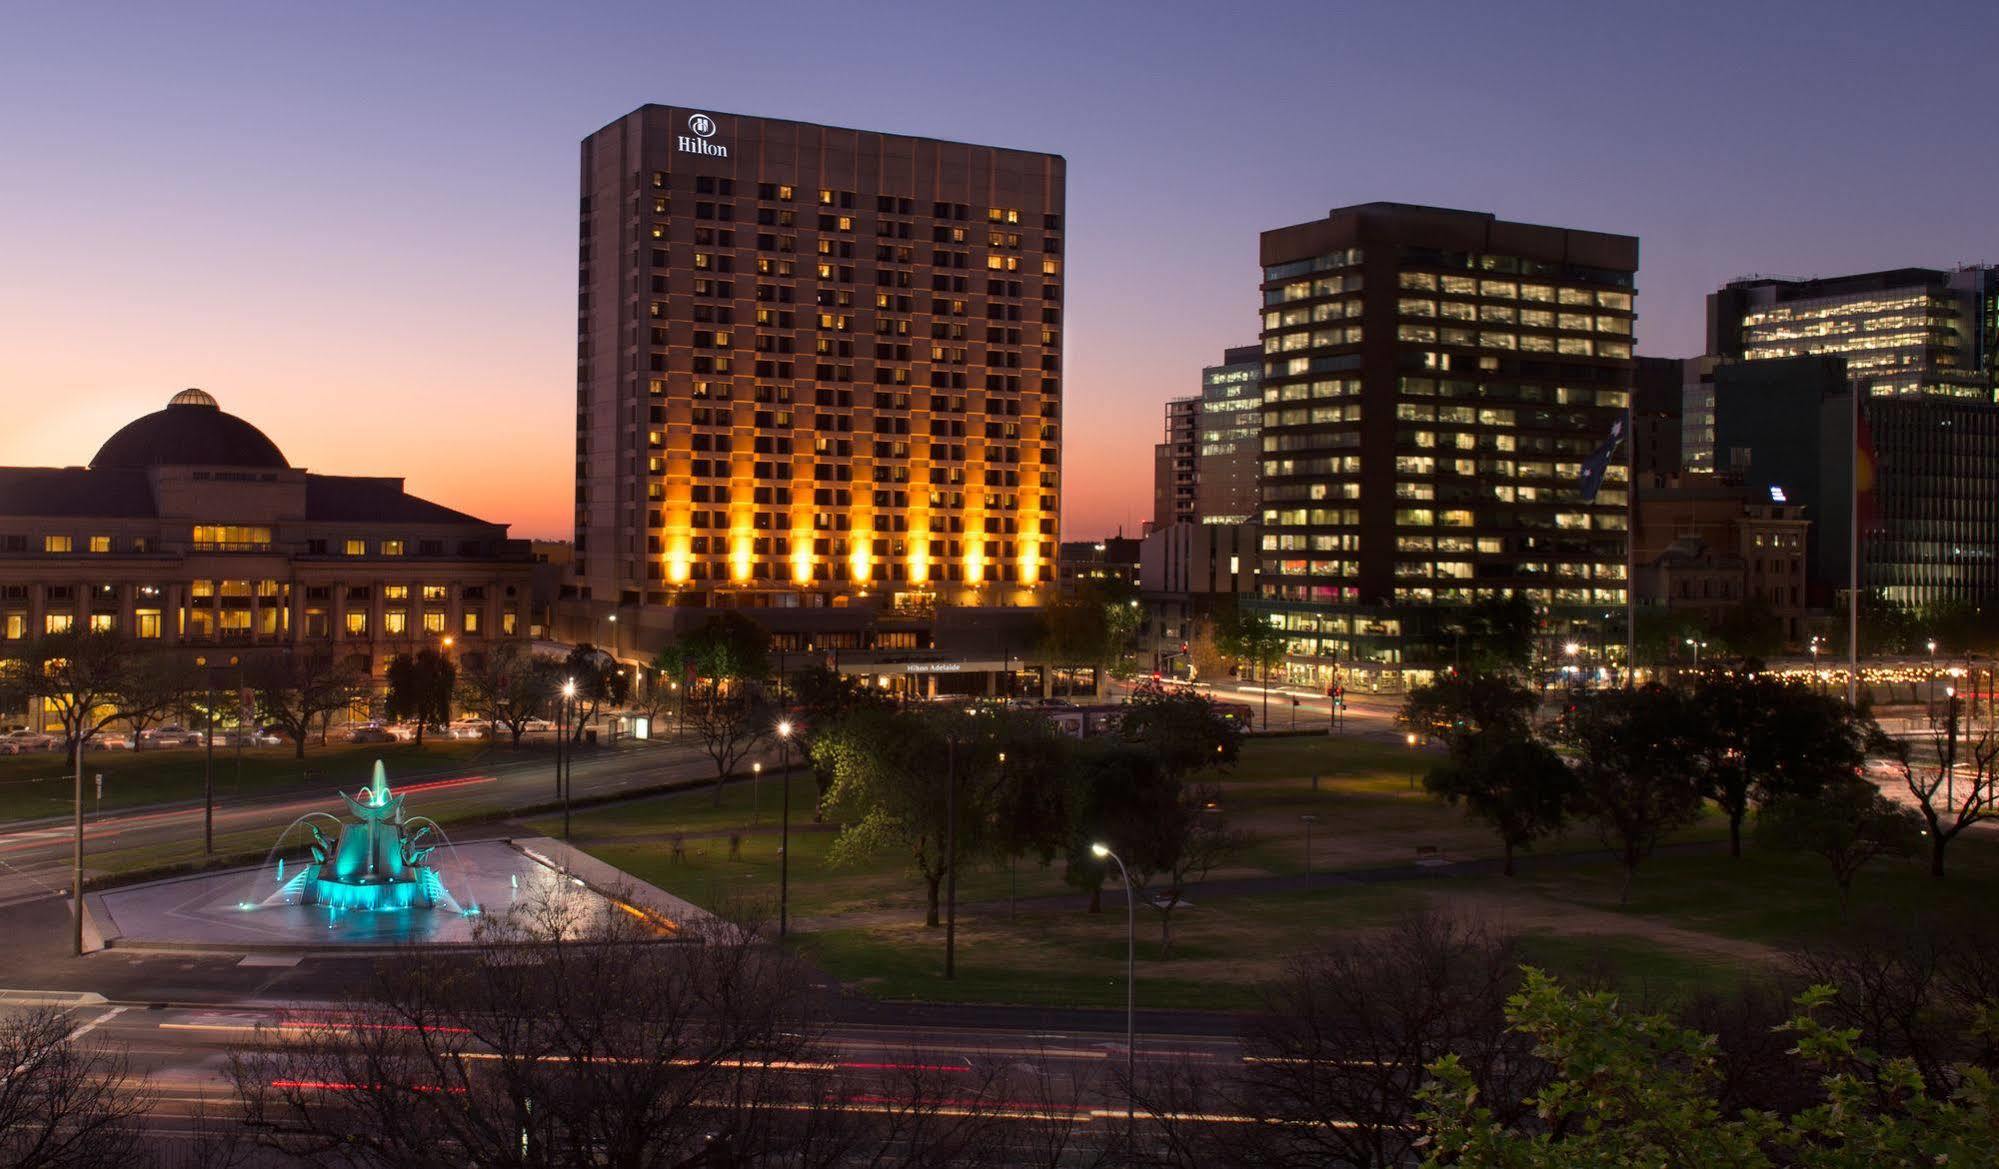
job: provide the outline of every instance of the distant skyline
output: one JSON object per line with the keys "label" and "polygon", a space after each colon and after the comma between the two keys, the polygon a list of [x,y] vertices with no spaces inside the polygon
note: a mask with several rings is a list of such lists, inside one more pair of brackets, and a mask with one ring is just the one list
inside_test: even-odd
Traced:
{"label": "distant skyline", "polygon": [[1196,4],[1020,4],[961,13],[910,3],[907,22],[804,5],[48,6],[10,8],[0,59],[0,464],[82,464],[117,427],[193,384],[267,431],[294,463],[325,472],[406,475],[410,490],[534,536],[569,537],[571,527],[577,143],[601,125],[652,101],[1057,152],[1069,159],[1065,537],[1136,532],[1151,510],[1151,455],[1165,398],[1198,392],[1200,368],[1257,336],[1257,232],[1374,199],[1433,204],[1640,237],[1638,351],[1680,357],[1700,351],[1705,293],[1751,271],[1801,276],[1999,260],[1991,193],[1999,188],[1998,132],[1977,107],[1999,28],[1999,5],[1926,4],[1917,20],[1874,5],[1268,4],[1237,11]]}

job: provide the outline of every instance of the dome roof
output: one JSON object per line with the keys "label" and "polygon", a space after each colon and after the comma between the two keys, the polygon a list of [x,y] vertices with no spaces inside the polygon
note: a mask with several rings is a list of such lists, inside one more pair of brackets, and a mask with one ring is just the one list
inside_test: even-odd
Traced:
{"label": "dome roof", "polygon": [[215,398],[200,389],[188,389],[174,395],[165,409],[134,420],[109,437],[91,461],[92,468],[141,468],[160,465],[232,466],[283,469],[290,465],[275,444],[252,424],[220,410]]}

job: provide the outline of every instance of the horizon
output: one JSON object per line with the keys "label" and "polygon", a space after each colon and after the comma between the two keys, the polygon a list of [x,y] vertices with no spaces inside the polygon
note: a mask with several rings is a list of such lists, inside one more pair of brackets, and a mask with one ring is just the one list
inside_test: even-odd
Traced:
{"label": "horizon", "polygon": [[[14,279],[0,295],[0,381],[15,404],[54,400],[63,408],[18,412],[0,439],[0,464],[79,465],[117,428],[193,385],[268,433],[295,464],[330,474],[401,476],[415,493],[534,538],[570,539],[576,165],[581,139],[636,107],[669,103],[1058,154],[1070,165],[1064,539],[1136,534],[1151,512],[1151,456],[1166,399],[1198,392],[1200,369],[1257,337],[1256,234],[1364,201],[1421,203],[1640,238],[1638,353],[1675,358],[1701,352],[1704,294],[1750,272],[1827,275],[1998,260],[1980,198],[1999,177],[1999,162],[1933,114],[1933,78],[1971,74],[1995,12],[1967,4],[1912,30],[1857,5],[1784,5],[1741,14],[1577,13],[1554,5],[1339,12],[1281,4],[1251,25],[1192,7],[1144,29],[1119,10],[1024,9],[1014,15],[852,26],[804,7],[774,9],[758,23],[790,24],[800,35],[759,49],[747,74],[726,38],[753,36],[748,22],[702,18],[717,50],[661,68],[683,14],[603,7],[579,15],[501,9],[470,28],[447,14],[371,6],[331,13],[122,10],[115,37],[70,11],[32,12],[0,92],[22,116],[11,139],[21,181],[0,189]],[[839,50],[880,54],[892,45],[909,67],[828,92],[813,66]],[[1028,31],[1029,61],[952,51]],[[1907,174],[1952,175],[1909,207]],[[615,42],[597,30],[645,24],[630,14],[670,18]],[[1229,86],[1189,84],[1193,67]]]}

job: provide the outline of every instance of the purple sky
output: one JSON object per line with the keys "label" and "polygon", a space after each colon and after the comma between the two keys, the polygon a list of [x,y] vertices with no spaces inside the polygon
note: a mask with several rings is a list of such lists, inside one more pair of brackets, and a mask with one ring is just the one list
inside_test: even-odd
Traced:
{"label": "purple sky", "polygon": [[1379,198],[1473,208],[1516,219],[1640,235],[1640,351],[1678,356],[1699,350],[1704,293],[1745,272],[1804,274],[1998,260],[1999,127],[1989,95],[1999,4],[1420,4],[1112,4],[1069,1],[954,14],[955,5],[191,5],[9,7],[0,42],[0,464],[81,464],[112,429],[186,385],[201,385],[270,432],[295,463],[333,472],[407,474],[412,489],[538,535],[567,536],[569,527],[576,159],[579,138],[639,104],[658,101],[1055,151],[1070,161],[1067,535],[1085,537],[1146,519],[1160,400],[1195,389],[1199,367],[1256,335],[1256,232]]}

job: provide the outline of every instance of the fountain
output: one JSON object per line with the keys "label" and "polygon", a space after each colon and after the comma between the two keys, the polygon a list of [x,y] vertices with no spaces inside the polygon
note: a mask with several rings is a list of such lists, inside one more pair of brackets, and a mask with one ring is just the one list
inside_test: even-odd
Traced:
{"label": "fountain", "polygon": [[436,868],[427,862],[444,837],[440,828],[427,817],[405,817],[402,795],[391,794],[382,762],[375,762],[372,783],[355,795],[342,794],[353,820],[338,823],[338,839],[329,839],[313,819],[336,819],[325,814],[303,817],[292,826],[302,823],[311,835],[310,860],[286,880],[282,858],[277,862],[277,889],[262,901],[262,906],[293,905],[324,906],[331,910],[400,910],[418,907],[467,913],[445,886]]}

